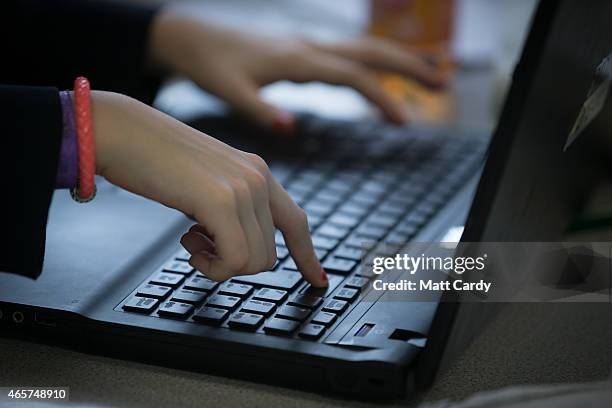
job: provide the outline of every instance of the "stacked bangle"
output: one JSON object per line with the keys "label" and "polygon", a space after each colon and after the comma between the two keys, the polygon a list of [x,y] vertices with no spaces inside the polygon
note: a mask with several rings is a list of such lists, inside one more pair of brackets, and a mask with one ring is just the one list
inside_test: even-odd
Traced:
{"label": "stacked bangle", "polygon": [[90,201],[95,197],[96,189],[94,177],[95,173],[95,148],[91,115],[90,90],[89,81],[83,77],[77,77],[74,83],[74,99],[78,149],[78,182],[76,187],[71,190],[71,194],[74,200],[81,202],[86,202]]}
{"label": "stacked bangle", "polygon": [[61,91],[59,96],[62,108],[62,123],[63,121],[62,137],[58,170],[56,177],[56,188],[66,188],[70,189],[76,187],[78,180],[78,145],[75,121],[74,115],[73,100],[69,91]]}

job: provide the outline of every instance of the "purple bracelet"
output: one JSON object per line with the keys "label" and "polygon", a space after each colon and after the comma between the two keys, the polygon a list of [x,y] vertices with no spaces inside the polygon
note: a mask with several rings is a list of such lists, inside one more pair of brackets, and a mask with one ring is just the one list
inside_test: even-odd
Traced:
{"label": "purple bracelet", "polygon": [[59,96],[61,101],[62,108],[63,126],[59,163],[56,178],[56,188],[72,188],[76,187],[78,178],[78,151],[74,112],[72,99],[68,91],[61,91]]}

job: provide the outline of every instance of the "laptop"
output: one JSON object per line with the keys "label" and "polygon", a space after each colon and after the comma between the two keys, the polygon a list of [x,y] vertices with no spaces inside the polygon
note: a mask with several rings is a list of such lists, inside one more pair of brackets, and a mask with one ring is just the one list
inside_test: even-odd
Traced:
{"label": "laptop", "polygon": [[[605,93],[610,84],[608,56],[612,49],[612,3],[601,0],[585,2],[543,0],[539,6],[493,139],[449,129],[395,127],[381,123],[347,122],[304,116],[300,123],[301,136],[287,146],[280,143],[257,147],[288,192],[307,211],[316,252],[329,275],[329,289],[313,289],[302,279],[281,238],[277,236],[278,263],[273,270],[216,284],[188,266],[188,254],[178,245],[180,235],[193,223],[185,215],[100,181],[97,199],[85,206],[73,202],[65,191],[56,192],[50,212],[44,270],[36,281],[0,271],[0,325],[3,336],[24,334],[84,351],[262,382],[371,399],[396,398],[432,383],[437,373],[451,362],[480,330],[497,305],[439,301],[389,302],[372,288],[372,274],[363,261],[365,253],[376,253],[389,245],[399,248],[412,242],[439,242],[465,224],[462,241],[561,241],[562,233],[603,171],[599,164],[612,128],[607,122]],[[207,132],[242,144],[238,137],[245,125],[224,117],[207,121]]]}

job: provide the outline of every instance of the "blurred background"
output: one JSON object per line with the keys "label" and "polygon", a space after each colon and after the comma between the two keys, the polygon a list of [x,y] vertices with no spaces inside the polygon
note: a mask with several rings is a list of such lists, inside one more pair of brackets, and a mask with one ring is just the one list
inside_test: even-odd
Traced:
{"label": "blurred background", "polygon": [[[452,78],[451,86],[445,90],[431,91],[411,81],[391,75],[381,76],[380,80],[391,94],[405,101],[414,122],[433,123],[467,129],[489,130],[493,128],[527,31],[537,0],[250,0],[193,0],[178,2],[200,18],[242,30],[277,36],[288,36],[315,39],[319,41],[332,41],[371,35],[391,38],[410,48],[419,50],[438,63]],[[321,116],[345,119],[364,119],[377,117],[377,112],[360,96],[350,89],[317,83],[301,84],[279,82],[263,88],[262,93],[268,101],[297,112],[313,113]],[[155,103],[156,107],[186,121],[203,114],[222,113],[226,108],[218,99],[198,89],[188,81],[179,78],[171,81],[162,89]]]}

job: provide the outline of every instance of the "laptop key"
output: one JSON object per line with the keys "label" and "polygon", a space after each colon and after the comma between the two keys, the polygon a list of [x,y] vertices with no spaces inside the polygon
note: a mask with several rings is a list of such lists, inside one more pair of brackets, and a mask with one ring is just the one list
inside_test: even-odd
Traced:
{"label": "laptop key", "polygon": [[240,298],[232,296],[219,295],[215,295],[207,299],[206,305],[210,307],[215,307],[233,310],[237,307],[241,300]]}
{"label": "laptop key", "polygon": [[357,261],[361,260],[363,256],[363,251],[361,249],[345,245],[341,245],[331,254],[335,257],[337,257]]}
{"label": "laptop key", "polygon": [[275,241],[276,245],[285,246],[286,248],[286,244],[284,238],[284,237],[281,232],[282,231],[276,230],[275,235]]}
{"label": "laptop key", "polygon": [[328,251],[333,249],[338,245],[339,241],[336,239],[321,236],[317,234],[312,237],[312,241],[314,248],[328,250]]}
{"label": "laptop key", "polygon": [[183,275],[172,273],[168,273],[162,272],[155,275],[150,281],[150,283],[159,285],[168,286],[174,288],[178,287],[185,279]]}
{"label": "laptop key", "polygon": [[426,219],[430,218],[436,211],[436,209],[428,203],[425,202],[423,203],[413,210],[413,215],[421,216]]}
{"label": "laptop key", "polygon": [[316,248],[314,250],[316,256],[319,261],[323,260],[329,252],[330,251],[322,249]]}
{"label": "laptop key", "polygon": [[146,284],[138,289],[137,294],[139,296],[154,298],[161,299],[165,299],[172,290],[172,289],[166,286],[155,285],[151,284]]}
{"label": "laptop key", "polygon": [[365,191],[361,189],[353,195],[352,194],[351,200],[355,202],[359,201],[361,203],[372,206],[378,205],[380,202],[384,193],[384,192]]}
{"label": "laptop key", "polygon": [[202,302],[206,298],[207,294],[206,292],[197,291],[182,289],[181,290],[174,292],[171,298],[172,301],[193,304],[198,304]]}
{"label": "laptop key", "polygon": [[434,208],[438,208],[442,206],[442,205],[446,203],[446,198],[445,196],[436,194],[433,194],[426,197],[423,202],[430,206]]}
{"label": "laptop key", "polygon": [[165,317],[179,318],[183,318],[190,314],[194,310],[194,306],[190,304],[172,301],[169,301],[162,304],[159,309],[158,312],[159,315]]}
{"label": "laptop key", "polygon": [[360,290],[362,290],[368,284],[369,280],[365,278],[359,277],[352,277],[346,282],[345,286],[347,287],[354,288]]}
{"label": "laptop key", "polygon": [[286,306],[281,307],[277,312],[275,316],[287,319],[299,321],[303,321],[310,313],[310,309],[297,307],[293,306]]}
{"label": "laptop key", "polygon": [[370,208],[374,206],[378,203],[379,199],[368,194],[360,193],[356,193],[358,194],[353,195],[348,202],[361,207]]}
{"label": "laptop key", "polygon": [[317,183],[318,183],[322,176],[319,175],[318,178],[316,175],[312,180],[307,177],[299,177],[293,180],[289,185],[289,189],[296,190],[300,190],[304,191],[311,192],[315,189]]}
{"label": "laptop key", "polygon": [[397,227],[395,227],[394,231],[409,236],[413,236],[417,233],[419,229],[419,225],[411,222],[402,221]]}
{"label": "laptop key", "polygon": [[293,192],[297,192],[305,194],[310,194],[313,190],[313,186],[310,184],[306,182],[297,180],[298,181],[293,181],[287,189],[287,191],[290,195]]}
{"label": "laptop key", "polygon": [[223,295],[236,296],[242,298],[246,298],[251,294],[253,290],[253,286],[244,284],[234,283],[224,283],[220,288],[218,293]]}
{"label": "laptop key", "polygon": [[317,234],[327,237],[332,238],[338,239],[342,239],[348,235],[350,230],[347,228],[330,224],[324,224],[317,230]]}
{"label": "laptop key", "polygon": [[411,235],[403,233],[396,231],[394,231],[389,234],[384,240],[385,244],[396,245],[401,246],[406,244],[409,240],[411,236]]}
{"label": "laptop key", "polygon": [[308,324],[302,328],[298,334],[299,337],[312,340],[315,340],[321,337],[325,330],[325,326],[316,324]]}
{"label": "laptop key", "polygon": [[353,217],[358,220],[362,217],[368,213],[368,208],[361,205],[356,204],[352,202],[348,202],[344,204],[339,208],[339,214],[344,216]]}
{"label": "laptop key", "polygon": [[344,242],[343,240],[343,245],[349,246],[355,248],[362,250],[369,250],[375,247],[377,243],[377,241],[367,237],[361,236],[353,232]]}
{"label": "laptop key", "polygon": [[148,313],[152,311],[159,303],[158,299],[136,296],[134,296],[127,301],[123,306],[123,309],[129,311],[141,313]]}
{"label": "laptop key", "polygon": [[370,180],[363,183],[361,184],[360,189],[362,191],[371,193],[376,194],[381,194],[385,192],[387,188],[387,186],[383,185],[380,180]]}
{"label": "laptop key", "polygon": [[359,237],[363,237],[363,239],[378,240],[382,239],[387,233],[387,229],[381,226],[372,224],[368,224],[360,226],[356,229],[356,233]]}
{"label": "laptop key", "polygon": [[265,318],[262,315],[250,313],[238,312],[231,316],[227,323],[230,328],[237,329],[241,330],[254,331],[261,325]]}
{"label": "laptop key", "polygon": [[298,269],[298,268],[293,258],[289,258],[285,260],[285,261],[282,265],[282,269],[297,271]]}
{"label": "laptop key", "polygon": [[277,245],[276,248],[277,258],[278,260],[282,260],[286,258],[289,254],[289,252],[287,248],[286,247]]}
{"label": "laptop key", "polygon": [[398,221],[398,217],[399,216],[383,212],[376,212],[369,216],[367,220],[368,224],[379,226],[387,229],[395,225]]}
{"label": "laptop key", "polygon": [[398,178],[398,174],[394,171],[381,169],[381,170],[376,171],[369,176],[381,183],[381,185],[389,186],[393,184]]}
{"label": "laptop key", "polygon": [[252,298],[256,299],[275,303],[277,304],[283,301],[287,297],[287,292],[282,290],[267,288],[261,288]]}
{"label": "laptop key", "polygon": [[[295,262],[293,258],[289,258],[285,260],[285,261],[282,265],[281,269],[286,269],[291,270],[298,271],[299,269]],[[314,251],[316,256],[319,261],[323,260],[328,253],[330,251],[315,248]]]}
{"label": "laptop key", "polygon": [[213,325],[220,325],[225,318],[229,315],[229,311],[225,309],[216,308],[210,307],[204,307],[195,314],[193,318],[196,322]]}
{"label": "laptop key", "polygon": [[378,207],[377,210],[395,217],[399,217],[404,213],[404,209],[402,205],[398,205],[398,204],[392,201],[387,201]]}
{"label": "laptop key", "polygon": [[270,169],[275,178],[277,179],[279,183],[283,183],[289,178],[291,174],[293,169],[290,167],[284,164],[278,163],[273,163],[270,165]]}
{"label": "laptop key", "polygon": [[324,220],[324,217],[313,215],[308,215],[308,223],[310,231],[312,232],[322,224]]}
{"label": "laptop key", "polygon": [[348,303],[344,301],[340,300],[331,300],[324,306],[322,310],[328,312],[339,314],[344,312],[348,306]]}
{"label": "laptop key", "polygon": [[299,177],[290,184],[295,185],[301,183],[304,185],[304,188],[313,188],[308,186],[313,186],[320,183],[325,177],[324,171],[317,169],[311,168],[306,169],[302,169],[299,173]]}
{"label": "laptop key", "polygon": [[219,283],[198,275],[187,281],[184,288],[190,290],[209,291],[213,291],[218,284]]}
{"label": "laptop key", "polygon": [[279,318],[272,318],[266,322],[263,329],[266,334],[283,335],[289,335],[295,331],[299,327],[300,323],[296,321]]}
{"label": "laptop key", "polygon": [[352,260],[331,257],[326,260],[321,266],[327,271],[332,273],[349,274],[358,263]]}
{"label": "laptop key", "polygon": [[329,326],[333,324],[337,317],[337,315],[333,313],[320,311],[317,315],[315,315],[311,321],[311,323],[320,324],[320,325]]}
{"label": "laptop key", "polygon": [[305,205],[304,209],[308,215],[317,215],[322,217],[326,217],[328,215],[333,212],[334,204],[325,201],[323,202],[312,201]]}
{"label": "laptop key", "polygon": [[358,296],[360,292],[356,289],[350,288],[343,288],[333,297],[336,299],[342,300],[350,302],[354,301]]}
{"label": "laptop key", "polygon": [[360,221],[359,217],[342,213],[338,213],[331,216],[328,221],[329,223],[346,228],[354,228]]}
{"label": "laptop key", "polygon": [[279,270],[270,272],[264,272],[252,275],[237,276],[232,278],[232,282],[244,283],[259,286],[263,286],[271,288],[292,291],[302,282],[302,276],[299,272],[282,269]]}
{"label": "laptop key", "polygon": [[301,294],[297,294],[287,303],[290,305],[309,308],[313,309],[319,306],[322,302],[322,298],[318,296],[314,296]]}
{"label": "laptop key", "polygon": [[266,317],[270,315],[276,306],[273,302],[269,302],[257,300],[252,300],[243,304],[240,311],[244,312],[260,314],[266,316]]}
{"label": "laptop key", "polygon": [[353,187],[353,183],[345,180],[337,179],[333,179],[335,180],[330,180],[325,186],[325,188],[331,191],[337,191],[342,194],[347,193],[351,191]]}
{"label": "laptop key", "polygon": [[343,281],[344,277],[336,274],[328,274],[328,287],[324,288],[314,287],[308,284],[300,290],[300,294],[317,297],[325,297],[331,294],[342,281]]}
{"label": "laptop key", "polygon": [[417,203],[417,198],[415,195],[407,193],[403,191],[397,191],[393,193],[387,198],[392,202],[395,202],[400,203],[403,207],[408,208],[406,207],[413,205],[416,201]]}
{"label": "laptop key", "polygon": [[420,226],[424,225],[427,221],[427,216],[426,218],[423,214],[417,213],[410,213],[403,221],[403,223],[407,223],[416,225],[420,227]]}
{"label": "laptop key", "polygon": [[178,260],[187,261],[190,259],[191,255],[186,249],[182,248],[180,250],[175,253],[174,258]]}
{"label": "laptop key", "polygon": [[335,205],[343,200],[343,196],[339,194],[336,192],[328,190],[319,190],[312,198],[312,200],[316,202],[320,200],[325,201],[331,203]]}
{"label": "laptop key", "polygon": [[168,272],[176,273],[186,275],[190,274],[194,269],[188,262],[180,260],[171,260],[164,265],[163,271]]}

